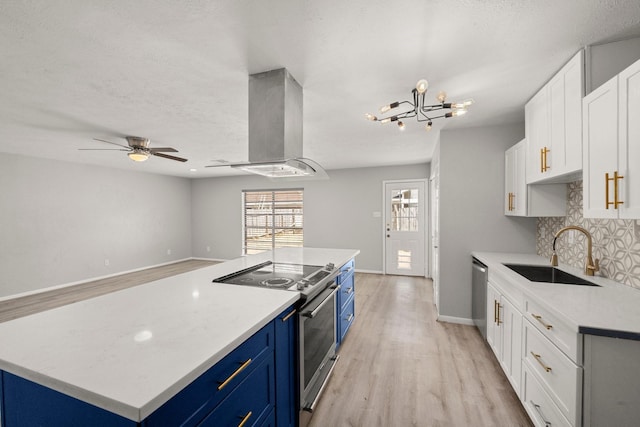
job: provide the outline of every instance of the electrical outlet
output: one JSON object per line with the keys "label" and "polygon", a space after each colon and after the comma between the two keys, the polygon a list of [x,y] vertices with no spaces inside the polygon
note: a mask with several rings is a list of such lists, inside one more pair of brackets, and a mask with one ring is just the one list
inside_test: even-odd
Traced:
{"label": "electrical outlet", "polygon": [[543,239],[546,237],[546,229],[545,227],[541,227],[540,230],[540,238]]}
{"label": "electrical outlet", "polygon": [[206,249],[207,252],[210,252],[210,248],[211,250],[210,246],[207,246]]}
{"label": "electrical outlet", "polygon": [[568,237],[568,243],[570,244],[574,244],[575,242],[575,230],[569,230]]}
{"label": "electrical outlet", "polygon": [[104,265],[107,266],[111,265],[110,264],[110,263],[109,259],[105,259],[104,261]]}
{"label": "electrical outlet", "polygon": [[167,249],[167,255],[171,255],[171,249]]}

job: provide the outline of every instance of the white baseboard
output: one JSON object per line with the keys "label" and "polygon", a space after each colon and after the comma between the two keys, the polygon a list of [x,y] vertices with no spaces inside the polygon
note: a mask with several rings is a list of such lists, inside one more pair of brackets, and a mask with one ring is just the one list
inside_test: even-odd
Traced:
{"label": "white baseboard", "polygon": [[210,261],[217,262],[223,262],[230,261],[227,259],[209,258],[203,257],[191,257],[190,260]]}
{"label": "white baseboard", "polygon": [[383,274],[383,272],[381,271],[374,270],[356,269],[355,272],[358,273],[378,274]]}
{"label": "white baseboard", "polygon": [[438,315],[437,317],[437,321],[442,322],[452,323],[473,326],[474,324],[473,319],[463,318],[448,316]]}

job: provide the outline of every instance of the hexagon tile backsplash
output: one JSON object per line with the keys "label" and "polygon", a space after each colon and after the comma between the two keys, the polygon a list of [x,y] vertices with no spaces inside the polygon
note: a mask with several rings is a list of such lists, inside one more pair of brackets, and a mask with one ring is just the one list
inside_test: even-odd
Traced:
{"label": "hexagon tile backsplash", "polygon": [[[593,256],[600,259],[600,270],[598,274],[629,286],[640,289],[640,220],[583,219],[583,195],[582,180],[567,184],[567,217],[550,217],[538,218],[537,225],[537,242],[536,247],[538,255],[550,258],[552,251],[552,244],[555,233],[561,228],[568,225],[578,225],[588,230],[592,234]],[[582,233],[569,231],[562,234],[556,242],[556,248],[560,262],[579,268],[584,268],[586,253],[586,238]]]}

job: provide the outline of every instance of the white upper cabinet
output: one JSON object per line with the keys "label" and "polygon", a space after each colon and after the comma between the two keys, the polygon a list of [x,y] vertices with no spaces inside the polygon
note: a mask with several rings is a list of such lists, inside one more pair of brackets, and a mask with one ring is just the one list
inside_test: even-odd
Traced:
{"label": "white upper cabinet", "polygon": [[527,147],[526,140],[521,141],[505,151],[505,205],[504,214],[511,216],[528,216],[537,217],[566,216],[566,203],[567,193],[565,184],[544,184],[526,185],[526,151]]}
{"label": "white upper cabinet", "polygon": [[525,105],[525,130],[528,143],[527,156],[527,184],[545,181],[567,182],[575,179],[575,174],[580,172],[582,168],[582,98],[584,94],[584,54],[581,50]]}
{"label": "white upper cabinet", "polygon": [[638,61],[586,96],[583,102],[583,142],[584,186],[583,205],[585,218],[605,218],[640,219],[640,119],[640,61]]}

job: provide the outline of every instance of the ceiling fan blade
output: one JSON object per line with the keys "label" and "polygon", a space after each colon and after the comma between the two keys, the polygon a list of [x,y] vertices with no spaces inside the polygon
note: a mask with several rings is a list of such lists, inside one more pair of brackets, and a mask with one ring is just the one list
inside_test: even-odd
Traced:
{"label": "ceiling fan blade", "polygon": [[81,148],[77,150],[84,151],[132,151],[129,149],[95,149],[85,148]]}
{"label": "ceiling fan blade", "polygon": [[165,154],[156,152],[150,152],[150,154],[160,157],[161,157],[182,162],[185,162],[189,160],[187,159],[186,159],[178,157]]}
{"label": "ceiling fan blade", "polygon": [[170,147],[160,147],[158,148],[149,148],[150,152],[154,153],[159,152],[177,152],[179,151],[175,149]]}
{"label": "ceiling fan blade", "polygon": [[131,148],[127,145],[124,145],[116,143],[110,141],[104,140],[97,138],[93,138],[94,140],[107,143],[114,145],[116,145],[125,148],[129,149]]}

